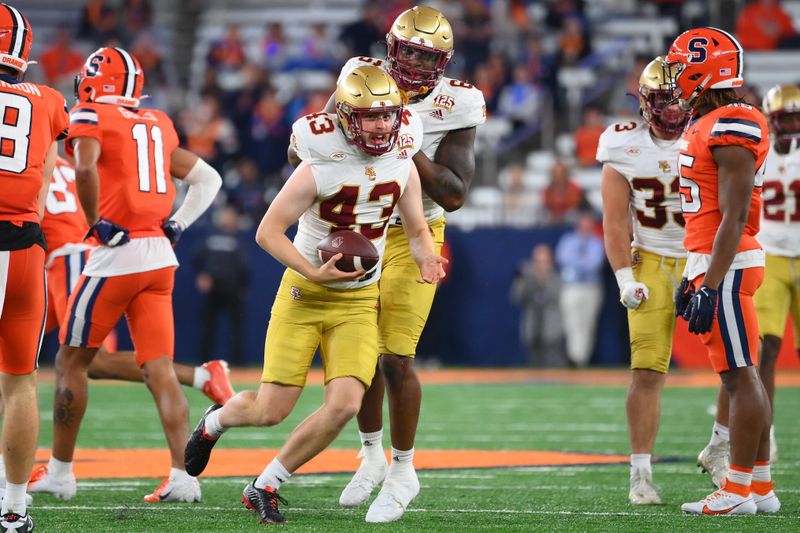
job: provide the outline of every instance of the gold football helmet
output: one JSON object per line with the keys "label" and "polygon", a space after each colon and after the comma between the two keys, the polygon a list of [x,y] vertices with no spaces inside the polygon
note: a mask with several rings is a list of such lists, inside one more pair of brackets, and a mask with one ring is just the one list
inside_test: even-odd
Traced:
{"label": "gold football helmet", "polygon": [[641,116],[653,127],[671,135],[682,131],[691,116],[691,110],[683,110],[674,99],[671,81],[675,74],[670,66],[666,65],[662,57],[658,57],[646,65],[640,76],[638,94]]}
{"label": "gold football helmet", "polygon": [[[374,155],[378,155],[388,152],[393,148],[399,132],[403,107],[403,101],[395,81],[383,69],[369,65],[354,68],[338,85],[335,94],[336,111],[343,130],[348,139],[365,152]],[[371,144],[366,141],[364,134],[373,134],[378,132],[365,130],[363,124],[364,114],[389,113],[393,115],[392,124],[387,140],[378,144]]]}
{"label": "gold football helmet", "polygon": [[399,14],[386,37],[388,67],[399,88],[404,91],[427,92],[434,88],[444,75],[445,68],[453,54],[453,32],[450,24],[441,12],[431,7],[423,6],[416,6]]}
{"label": "gold football helmet", "polygon": [[800,86],[792,84],[778,85],[771,88],[764,97],[762,105],[763,109],[773,130],[775,141],[779,143],[790,143],[794,140],[800,140]]}

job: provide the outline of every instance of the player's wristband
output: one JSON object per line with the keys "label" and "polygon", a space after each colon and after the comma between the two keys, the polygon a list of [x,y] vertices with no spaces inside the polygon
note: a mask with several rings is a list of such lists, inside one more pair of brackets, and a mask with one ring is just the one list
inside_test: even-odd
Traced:
{"label": "player's wristband", "polygon": [[635,281],[631,267],[624,267],[619,269],[614,272],[618,285],[619,289],[622,290],[625,284]]}

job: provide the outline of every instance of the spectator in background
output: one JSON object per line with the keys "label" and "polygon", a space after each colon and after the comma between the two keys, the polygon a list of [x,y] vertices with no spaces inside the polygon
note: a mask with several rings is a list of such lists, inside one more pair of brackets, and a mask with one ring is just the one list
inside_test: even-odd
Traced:
{"label": "spectator in background", "polygon": [[583,118],[583,122],[577,129],[574,134],[576,155],[577,162],[584,167],[597,166],[596,155],[600,137],[606,128],[604,117],[601,111],[597,108],[589,106],[584,111]]}
{"label": "spectator in background", "polygon": [[73,47],[71,33],[67,27],[61,26],[51,44],[41,54],[39,61],[45,77],[45,84],[51,86],[64,93],[68,94],[72,91],[73,79],[84,63],[85,55]]}
{"label": "spectator in background", "polygon": [[572,66],[578,63],[579,60],[587,56],[590,52],[590,45],[589,36],[586,34],[579,18],[574,16],[571,16],[564,19],[563,27],[559,30],[557,38],[558,38],[559,50],[558,62],[560,66]]}
{"label": "spectator in background", "polygon": [[217,71],[217,81],[222,88],[227,91],[234,91],[240,89],[244,83],[242,70],[246,62],[246,56],[239,32],[239,26],[235,24],[230,24],[225,35],[212,44],[206,58],[208,68]]}
{"label": "spectator in background", "polygon": [[152,8],[148,0],[125,0],[122,9],[122,24],[123,42],[127,44],[138,37],[152,25]]}
{"label": "spectator in background", "polygon": [[498,111],[511,120],[514,130],[536,122],[539,118],[540,112],[541,91],[531,80],[525,64],[516,64],[513,69],[513,82],[503,88],[499,98]]}
{"label": "spectator in background", "polygon": [[753,50],[772,50],[778,48],[781,40],[795,36],[795,31],[790,17],[781,6],[779,0],[755,0],[744,7],[739,14],[736,23],[736,36],[744,49]]}
{"label": "spectator in background", "polygon": [[480,0],[464,0],[463,5],[464,12],[461,20],[456,23],[456,30],[454,38],[457,45],[458,52],[464,63],[465,74],[467,78],[471,77],[474,70],[477,65],[488,60],[493,35],[492,22],[487,6]]}
{"label": "spectator in background", "polygon": [[186,136],[187,148],[200,156],[215,168],[223,168],[225,161],[238,149],[238,142],[234,128],[230,120],[221,115],[219,102],[216,97],[210,94],[202,95],[199,104],[185,110],[181,117],[181,124]]}
{"label": "spectator in background", "polygon": [[363,8],[363,15],[361,19],[342,27],[338,41],[347,48],[345,57],[363,56],[372,57],[383,57],[385,53],[384,41],[387,30],[382,21],[383,10],[379,2],[366,2]]}
{"label": "spectator in background", "polygon": [[558,224],[570,219],[577,209],[586,203],[582,189],[570,179],[567,167],[561,160],[556,160],[551,169],[551,181],[542,194],[542,203],[548,214],[548,223],[553,224]]}
{"label": "spectator in background", "polygon": [[562,285],[560,300],[560,307],[566,334],[566,342],[567,356],[574,367],[584,367],[589,364],[594,345],[596,328],[603,295],[602,280],[602,272],[605,261],[603,240],[597,233],[596,217],[591,210],[583,210],[579,215],[575,230],[563,236],[556,247],[556,262],[560,270]]}
{"label": "spectator in background", "polygon": [[283,66],[289,55],[289,44],[285,34],[282,22],[272,22],[266,25],[266,30],[261,42],[260,49],[260,61],[263,66],[273,70],[280,70]]}
{"label": "spectator in background", "polygon": [[271,186],[282,179],[280,172],[286,161],[286,151],[289,145],[289,140],[291,133],[291,127],[285,119],[283,104],[277,98],[274,92],[268,91],[262,95],[252,113],[249,142],[245,153],[256,162],[261,175],[266,177],[267,185]]}
{"label": "spectator in background", "polygon": [[489,65],[485,63],[477,66],[473,75],[474,84],[483,94],[486,105],[487,111],[490,115],[495,113],[498,108],[500,96],[503,80],[494,77]]}
{"label": "spectator in background", "polygon": [[234,206],[226,205],[217,212],[216,230],[207,237],[194,255],[193,264],[196,273],[196,287],[203,296],[201,311],[200,338],[199,351],[203,361],[210,360],[213,352],[217,320],[221,312],[227,315],[230,331],[227,359],[232,363],[241,365],[246,364],[243,347],[244,337],[244,302],[250,274],[249,258],[245,244],[239,232],[238,220],[239,214]]}
{"label": "spectator in background", "polygon": [[97,44],[104,43],[109,40],[116,37],[118,21],[116,11],[106,0],[89,0],[86,5],[83,11],[77,37],[81,39],[91,41]]}
{"label": "spectator in background", "polygon": [[291,63],[293,68],[300,68],[320,70],[333,70],[336,56],[338,51],[338,42],[331,38],[326,24],[317,23],[312,25],[308,29],[308,33],[300,40],[298,54]]}
{"label": "spectator in background", "polygon": [[264,199],[265,190],[259,176],[258,167],[254,161],[247,157],[240,157],[233,168],[224,175],[223,186],[228,197],[229,203],[237,207],[240,212],[247,217],[246,224],[250,226],[260,221],[266,211],[267,206]]}
{"label": "spectator in background", "polygon": [[560,306],[561,283],[555,270],[552,249],[546,244],[539,244],[533,248],[530,260],[523,265],[513,281],[511,289],[511,301],[523,308],[520,323],[520,339],[526,351],[529,365],[539,367],[563,367],[566,363],[564,348],[564,332]]}

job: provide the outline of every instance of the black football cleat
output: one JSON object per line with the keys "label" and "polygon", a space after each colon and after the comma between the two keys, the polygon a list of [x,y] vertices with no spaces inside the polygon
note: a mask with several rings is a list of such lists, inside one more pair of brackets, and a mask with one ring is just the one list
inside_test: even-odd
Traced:
{"label": "black football cleat", "polygon": [[265,524],[286,524],[287,522],[284,516],[279,512],[278,505],[279,502],[285,506],[289,503],[272,488],[261,489],[254,486],[255,480],[248,484],[243,491],[242,501],[248,509],[252,510],[258,514],[260,518],[260,523]]}
{"label": "black football cleat", "polygon": [[32,518],[28,515],[20,515],[12,512],[8,512],[0,517],[0,532],[5,533],[26,533],[33,532],[35,527]]}
{"label": "black football cleat", "polygon": [[191,476],[197,477],[204,471],[210,459],[211,450],[217,442],[218,438],[210,437],[205,431],[204,427],[207,416],[212,412],[223,407],[218,404],[214,404],[207,409],[190,436],[185,448],[184,457],[184,463],[187,473]]}

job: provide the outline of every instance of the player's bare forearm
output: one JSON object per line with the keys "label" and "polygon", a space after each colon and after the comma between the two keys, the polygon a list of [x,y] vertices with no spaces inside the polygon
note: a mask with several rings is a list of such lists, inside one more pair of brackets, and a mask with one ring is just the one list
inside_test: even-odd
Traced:
{"label": "player's bare forearm", "polygon": [[54,141],[49,148],[44,161],[43,170],[43,181],[38,198],[39,217],[40,221],[44,217],[46,201],[52,176],[58,155],[58,144]]}
{"label": "player's bare forearm", "polygon": [[95,166],[87,168],[76,168],[75,177],[78,196],[86,217],[87,223],[91,226],[95,224],[99,218],[98,204],[99,200],[99,176]]}
{"label": "player's bare forearm", "polygon": [[406,232],[412,257],[419,267],[422,267],[426,260],[435,254],[434,243],[429,229],[427,225],[422,228],[418,229],[414,232],[408,231]]}
{"label": "player's bare forearm", "polygon": [[715,237],[712,249],[711,260],[703,282],[706,285],[716,290],[724,277],[729,270],[737,252],[741,237],[745,227],[745,221],[740,219],[738,220],[730,216],[724,216]]}
{"label": "player's bare forearm", "polygon": [[754,183],[755,173],[755,156],[747,149],[737,146],[721,146],[712,149],[713,156],[718,166],[718,174],[719,206],[722,217],[712,248],[711,260],[703,283],[716,290],[728,271],[736,255],[747,220]]}
{"label": "player's bare forearm", "polygon": [[603,224],[605,249],[610,265],[614,271],[631,266],[629,219],[630,187],[625,177],[611,166],[607,164],[602,167],[601,186],[603,202]]}
{"label": "player's bare forearm", "polygon": [[474,142],[475,136],[475,127],[450,131],[442,140],[437,150],[433,161],[421,151],[416,154],[413,159],[419,171],[422,187],[429,197],[449,212],[456,210],[464,204],[475,170]]}
{"label": "player's bare forearm", "polygon": [[314,268],[299,252],[285,234],[278,229],[267,224],[262,220],[256,235],[256,241],[260,246],[282,264],[309,279]]}

